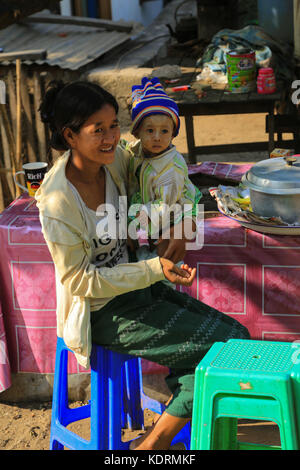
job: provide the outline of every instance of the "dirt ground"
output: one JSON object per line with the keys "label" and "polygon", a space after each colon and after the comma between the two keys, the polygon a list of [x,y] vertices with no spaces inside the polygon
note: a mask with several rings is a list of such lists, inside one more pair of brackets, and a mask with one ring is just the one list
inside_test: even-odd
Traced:
{"label": "dirt ground", "polygon": [[[51,414],[51,402],[37,403],[0,404],[0,450],[36,450],[40,451],[49,449]],[[240,420],[238,427],[238,441],[256,443],[254,444],[280,445],[280,440],[278,427],[274,423],[245,420]],[[85,439],[90,439],[90,427],[89,418],[72,424],[68,428]],[[131,440],[139,435],[142,431],[134,431],[124,430],[122,439],[125,441]],[[145,429],[151,425],[154,418],[154,413],[145,409],[144,417]],[[185,448],[181,444],[177,444],[173,450],[180,450]],[[73,407],[82,405],[81,401],[69,405]]]}
{"label": "dirt ground", "polygon": [[[51,403],[0,403],[0,450],[49,450],[51,411]],[[263,141],[268,139],[265,133],[265,116],[253,114],[238,116],[219,116],[197,117],[195,127],[196,145],[204,145],[237,142]],[[248,421],[243,420],[239,424],[238,439],[249,442],[280,445],[278,427],[272,423]],[[259,154],[229,155],[224,155],[199,157],[199,161],[205,160],[224,161],[253,161],[264,158]],[[179,151],[183,153],[187,152],[184,120],[182,120],[181,129],[179,135],[174,141]],[[70,428],[84,437],[89,438],[89,419],[76,423]],[[146,427],[152,423],[153,412],[145,411],[145,423]],[[124,431],[124,441],[136,436],[138,432]],[[131,138],[129,133],[124,133],[123,137]],[[79,406],[79,402],[72,405]]]}

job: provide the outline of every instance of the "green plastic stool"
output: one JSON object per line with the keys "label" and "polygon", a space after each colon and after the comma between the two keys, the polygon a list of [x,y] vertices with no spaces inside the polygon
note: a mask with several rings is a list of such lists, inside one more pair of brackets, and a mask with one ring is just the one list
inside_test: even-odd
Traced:
{"label": "green plastic stool", "polygon": [[[294,343],[245,340],[236,340],[232,339],[225,343],[218,342],[214,344],[196,368],[191,440],[191,450],[208,450],[213,449],[226,450],[271,449],[300,450],[300,344]],[[237,429],[238,419],[252,419],[272,421],[278,425],[280,431],[281,447],[237,442]]]}

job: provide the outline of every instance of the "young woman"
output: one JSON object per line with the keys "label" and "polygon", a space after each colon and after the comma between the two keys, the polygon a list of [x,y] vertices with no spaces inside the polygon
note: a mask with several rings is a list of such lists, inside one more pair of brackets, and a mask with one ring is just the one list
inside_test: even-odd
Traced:
{"label": "young woman", "polygon": [[74,352],[79,363],[88,368],[92,343],[100,344],[112,350],[138,356],[169,367],[171,372],[166,381],[173,394],[168,407],[149,432],[134,442],[135,449],[168,449],[173,438],[192,416],[194,369],[215,341],[226,341],[231,338],[249,338],[248,331],[235,320],[186,295],[175,291],[161,282],[165,278],[174,283],[190,286],[195,277],[195,270],[186,265],[180,269],[175,265],[184,255],[185,240],[171,239],[163,257],[129,263],[126,242],[119,236],[112,237],[108,228],[108,215],[96,209],[105,202],[115,209],[114,217],[118,220],[123,216],[119,196],[125,197],[127,193],[128,168],[129,154],[118,145],[120,132],[117,116],[118,106],[114,98],[107,92],[95,84],[87,82],[75,82],[70,84],[57,83],[50,86],[40,108],[42,120],[49,124],[52,134],[51,144],[53,148],[65,151],[47,174],[36,196],[43,233],[55,265],[57,285],[57,332]]}

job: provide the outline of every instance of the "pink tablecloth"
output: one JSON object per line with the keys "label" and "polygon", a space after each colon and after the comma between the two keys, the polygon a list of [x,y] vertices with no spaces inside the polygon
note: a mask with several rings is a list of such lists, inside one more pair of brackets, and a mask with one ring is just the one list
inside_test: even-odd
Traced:
{"label": "pink tablecloth", "polygon": [[[10,372],[53,373],[55,364],[56,336],[56,302],[54,266],[42,233],[39,218],[39,214],[33,198],[24,194],[14,202],[0,215],[0,245],[1,249],[0,264],[0,306],[2,310],[0,317],[0,392],[9,387],[11,383]],[[69,362],[69,373],[78,373],[89,372],[78,364],[72,355]],[[155,367],[148,361],[143,361],[143,373],[151,373]],[[159,372],[165,372],[167,368],[160,368]]]}
{"label": "pink tablecloth", "polygon": [[190,176],[197,174],[204,174],[217,177],[222,180],[227,180],[237,182],[241,180],[242,175],[248,171],[252,166],[253,164],[250,163],[237,165],[233,164],[226,164],[218,162],[208,161],[196,164],[192,164],[188,165],[188,171]]}
{"label": "pink tablecloth", "polygon": [[185,261],[192,266],[197,266],[197,281],[189,288],[181,289],[190,295],[237,319],[248,328],[253,339],[292,341],[300,340],[300,237],[268,235],[255,232],[241,227],[239,223],[221,215],[205,221],[204,240],[204,245],[201,250],[188,252]]}
{"label": "pink tablecloth", "polygon": [[1,307],[0,303],[0,393],[11,386],[11,382],[10,365],[8,355],[6,337],[3,318],[3,316]]}
{"label": "pink tablecloth", "polygon": [[[299,237],[272,236],[259,234],[242,228],[239,224],[223,216],[205,220],[204,246],[201,250],[187,252],[186,261],[193,266],[197,266],[197,278],[192,287],[185,289],[187,293],[235,318],[248,327],[253,338],[257,339],[291,341],[300,340],[300,248]],[[49,252],[42,235],[37,208],[33,199],[23,195],[5,210],[0,217],[0,279],[1,283],[0,300],[2,311],[0,318],[0,392],[10,386],[10,372],[54,373],[56,339],[56,320],[55,311],[56,305],[54,268]],[[145,373],[154,372],[161,372],[166,370],[145,361],[142,366]],[[80,367],[72,356],[69,371],[75,373],[87,371]]]}
{"label": "pink tablecloth", "polygon": [[[20,198],[16,200],[0,215],[0,244],[1,248],[0,267],[1,290],[0,299],[2,307],[4,331],[0,329],[0,335],[5,333],[11,372],[54,373],[56,342],[56,302],[54,266],[41,230],[38,210],[35,204],[35,200],[24,193]],[[80,367],[72,355],[70,362],[69,372],[86,372],[86,370]]]}

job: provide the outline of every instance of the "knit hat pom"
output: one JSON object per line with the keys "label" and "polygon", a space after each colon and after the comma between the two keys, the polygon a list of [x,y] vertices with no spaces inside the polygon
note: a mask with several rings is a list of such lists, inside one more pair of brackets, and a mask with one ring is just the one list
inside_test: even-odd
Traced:
{"label": "knit hat pom", "polygon": [[174,137],[178,134],[180,125],[179,112],[177,104],[166,94],[157,77],[150,79],[144,76],[140,85],[136,85],[132,87],[132,120],[131,133],[134,134],[144,118],[154,114],[162,114],[170,116],[174,123]]}

